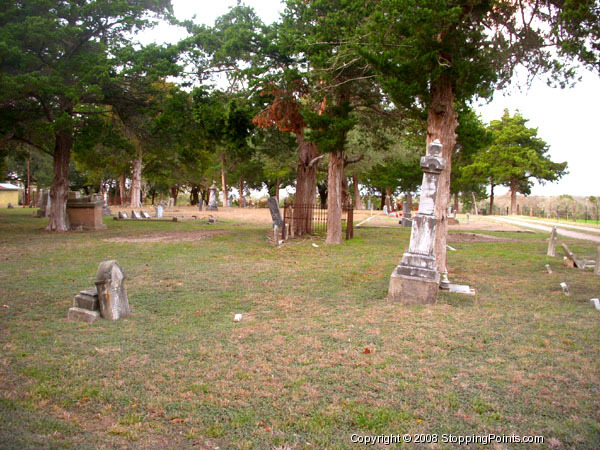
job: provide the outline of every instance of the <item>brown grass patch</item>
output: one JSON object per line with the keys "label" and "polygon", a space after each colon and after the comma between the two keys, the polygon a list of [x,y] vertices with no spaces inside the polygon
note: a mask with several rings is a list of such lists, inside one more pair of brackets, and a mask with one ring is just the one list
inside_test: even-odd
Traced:
{"label": "brown grass patch", "polygon": [[167,232],[157,233],[135,236],[120,237],[104,239],[105,242],[134,243],[159,242],[179,242],[200,240],[210,238],[221,235],[228,234],[224,231],[220,230],[204,230],[202,231],[187,231]]}

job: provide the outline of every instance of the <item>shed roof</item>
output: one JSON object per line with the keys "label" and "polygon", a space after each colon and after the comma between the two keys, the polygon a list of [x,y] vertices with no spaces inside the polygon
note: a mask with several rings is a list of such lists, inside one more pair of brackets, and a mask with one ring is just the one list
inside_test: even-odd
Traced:
{"label": "shed roof", "polygon": [[9,183],[0,183],[0,190],[17,190],[21,189],[17,186]]}

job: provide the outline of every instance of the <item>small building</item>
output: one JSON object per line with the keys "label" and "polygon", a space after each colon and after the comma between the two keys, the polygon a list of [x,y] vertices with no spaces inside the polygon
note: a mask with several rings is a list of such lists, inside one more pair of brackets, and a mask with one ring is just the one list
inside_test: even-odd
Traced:
{"label": "small building", "polygon": [[14,206],[18,206],[20,188],[19,187],[9,183],[0,183],[0,208],[7,208],[9,203]]}

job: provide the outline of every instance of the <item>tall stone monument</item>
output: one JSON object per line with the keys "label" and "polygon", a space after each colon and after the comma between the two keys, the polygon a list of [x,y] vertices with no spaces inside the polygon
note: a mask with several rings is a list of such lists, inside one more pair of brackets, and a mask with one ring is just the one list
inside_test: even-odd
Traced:
{"label": "tall stone monument", "polygon": [[207,210],[215,211],[218,210],[217,203],[217,188],[215,183],[213,180],[213,183],[209,189],[209,200],[207,208]]}
{"label": "tall stone monument", "polygon": [[428,154],[421,158],[420,164],[424,171],[419,208],[412,221],[411,238],[408,252],[405,252],[400,263],[391,275],[388,294],[388,301],[407,303],[432,304],[436,302],[440,281],[440,274],[437,269],[435,256],[433,251],[437,221],[435,214],[435,206],[440,174],[445,166],[445,160],[441,157],[442,151],[442,144],[437,140],[430,144]]}

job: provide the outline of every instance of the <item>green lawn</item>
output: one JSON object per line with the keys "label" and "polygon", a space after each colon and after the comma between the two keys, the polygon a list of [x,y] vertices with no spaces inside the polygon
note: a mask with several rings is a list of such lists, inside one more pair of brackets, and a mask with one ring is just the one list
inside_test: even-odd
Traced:
{"label": "green lawn", "polygon": [[[545,437],[544,448],[594,448],[600,441],[600,312],[591,307],[588,299],[600,296],[600,277],[562,265],[562,257],[546,258],[546,235],[530,233],[486,233],[509,239],[503,242],[451,243],[458,251],[448,253],[451,280],[477,287],[477,297],[441,293],[437,306],[404,306],[385,302],[389,277],[408,244],[409,228],[355,229],[355,238],[339,246],[323,246],[321,238],[296,240],[277,250],[266,242],[268,227],[223,221],[211,226],[199,222],[147,223],[106,220],[107,231],[53,234],[42,231],[47,220],[30,217],[31,210],[0,211],[0,421],[0,448],[62,447],[195,448],[352,448],[351,434],[370,435],[416,433],[537,435]],[[65,320],[75,294],[92,286],[99,261],[115,258],[125,269],[132,316],[115,322],[100,320],[90,325]],[[106,239],[181,232],[181,236],[214,230],[223,232],[202,240],[161,242],[111,242]],[[566,241],[576,254],[595,258],[595,246],[581,241]],[[569,282],[571,297],[564,296],[558,283]],[[234,324],[234,313],[244,313],[243,321]],[[547,274],[544,264],[550,263],[555,273]]]}

